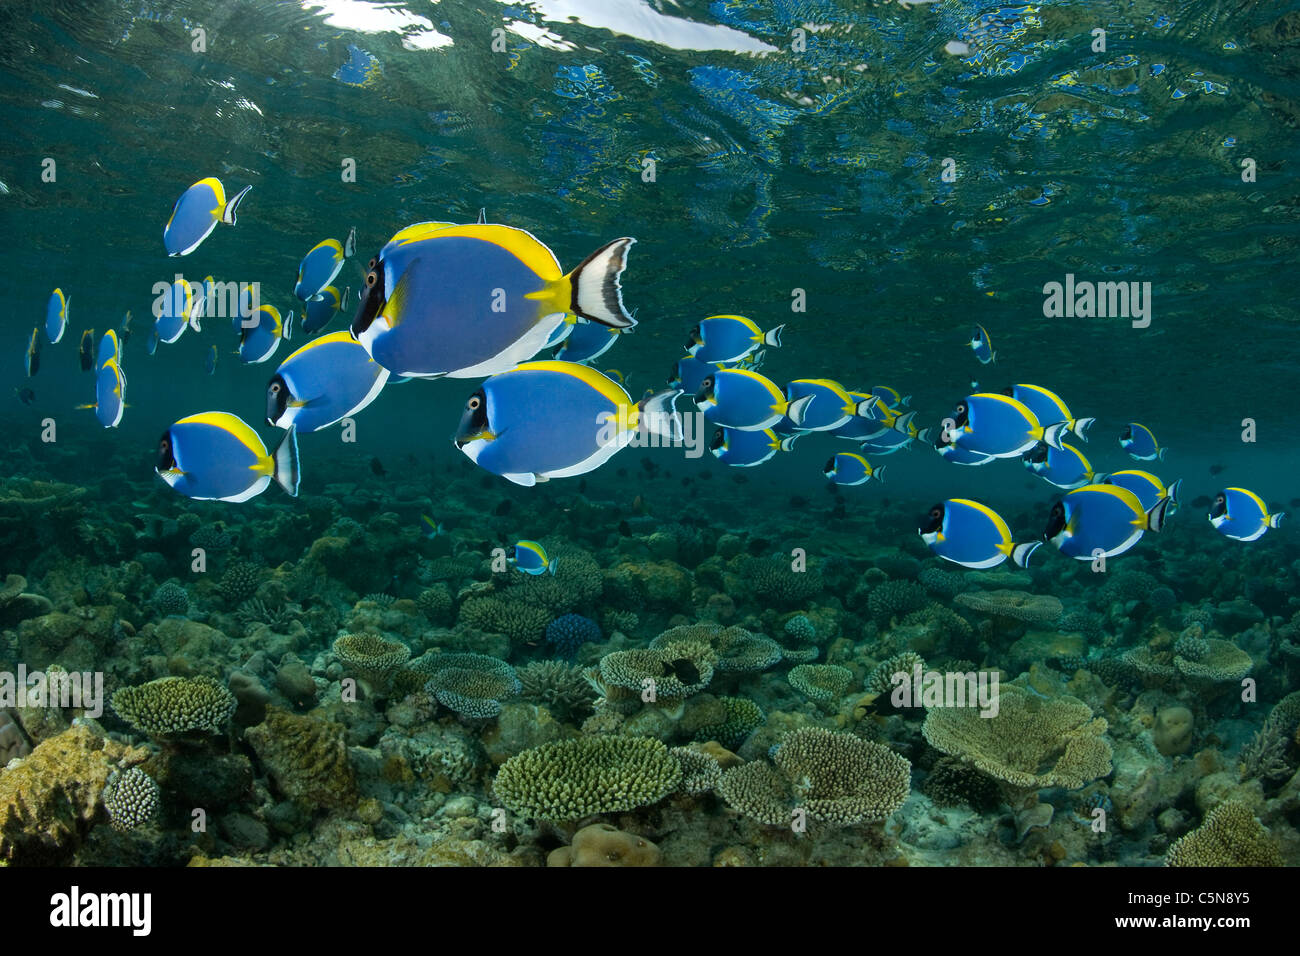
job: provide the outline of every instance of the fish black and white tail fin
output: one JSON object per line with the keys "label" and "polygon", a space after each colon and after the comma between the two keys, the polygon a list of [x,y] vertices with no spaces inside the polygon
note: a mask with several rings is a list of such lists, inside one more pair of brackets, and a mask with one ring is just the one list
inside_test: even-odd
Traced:
{"label": "fish black and white tail fin", "polygon": [[875,420],[873,412],[880,403],[880,399],[873,395],[862,401],[857,403],[854,410],[854,414],[860,417]]}
{"label": "fish black and white tail fin", "polygon": [[486,209],[484,207],[479,209],[476,225],[487,225]]}
{"label": "fish black and white tail fin", "polygon": [[1080,439],[1085,442],[1089,440],[1087,436],[1087,432],[1096,421],[1094,417],[1076,419],[1071,427],[1071,431]]}
{"label": "fish black and white tail fin", "polygon": [[1268,516],[1268,523],[1270,528],[1276,529],[1280,527],[1286,516],[1286,512],[1278,512]]}
{"label": "fish black and white tail fin", "polygon": [[236,221],[236,212],[239,205],[247,194],[251,189],[253,185],[248,185],[241,190],[237,195],[227,202],[222,212],[222,222],[229,225],[235,225]]}
{"label": "fish black and white tail fin", "polygon": [[299,455],[295,427],[291,425],[273,455],[274,468],[273,475],[275,480],[290,496],[297,497],[300,478]]}
{"label": "fish black and white tail fin", "polygon": [[345,258],[351,258],[355,256],[356,236],[356,228],[354,224],[350,229],[344,245],[344,254]]}
{"label": "fish black and white tail fin", "polygon": [[912,435],[911,421],[915,418],[916,412],[912,411],[897,418],[893,426],[894,430],[904,434]]}
{"label": "fish black and white tail fin", "polygon": [[781,336],[783,331],[786,326],[783,324],[777,326],[765,333],[762,339],[762,344],[773,347],[782,347]]}
{"label": "fish black and white tail fin", "polygon": [[881,465],[874,468],[872,472],[871,477],[883,484],[884,481],[884,473],[887,466]]}
{"label": "fish black and white tail fin", "polygon": [[1167,496],[1171,499],[1174,504],[1180,503],[1180,495],[1182,479],[1178,479],[1169,485],[1166,491]]}
{"label": "fish black and white tail fin", "polygon": [[1063,436],[1069,432],[1069,423],[1062,421],[1044,427],[1043,430],[1042,440],[1051,447],[1057,450],[1063,450],[1062,442]]}
{"label": "fish black and white tail fin", "polygon": [[558,563],[558,558],[552,558],[547,565],[547,569],[550,575],[555,576]]}
{"label": "fish black and white tail fin", "polygon": [[910,407],[913,395],[907,394],[909,395],[903,395],[899,401],[899,405],[903,407]]}
{"label": "fish black and white tail fin", "polygon": [[1172,503],[1172,499],[1166,496],[1159,499],[1147,513],[1147,529],[1156,532],[1162,531],[1168,510]]}
{"label": "fish black and white tail fin", "polygon": [[684,393],[680,390],[667,390],[662,392],[647,394],[638,404],[638,431],[648,432],[671,444],[679,444],[685,439],[681,415],[676,409],[675,404],[677,397]]}
{"label": "fish black and white tail fin", "polygon": [[1021,568],[1028,568],[1032,556],[1042,544],[1042,542],[1031,542],[1014,545],[1012,550],[1011,557],[1014,563]]}
{"label": "fish black and white tail fin", "polygon": [[1094,473],[1091,478],[1089,484],[1099,485],[1107,483],[1110,476],[1108,473]]}
{"label": "fish black and white tail fin", "polygon": [[781,438],[779,442],[779,447],[781,451],[789,451],[793,450],[795,443],[802,433],[797,433]]}
{"label": "fish black and white tail fin", "polygon": [[934,444],[933,437],[935,430],[928,427],[919,431],[916,438],[922,442],[928,444]]}
{"label": "fish black and white tail fin", "polygon": [[805,419],[812,401],[815,396],[810,394],[801,397],[788,403],[785,414],[796,426],[801,426]]}
{"label": "fish black and white tail fin", "polygon": [[578,317],[613,328],[626,328],[636,323],[623,306],[619,279],[626,265],[628,249],[636,240],[632,238],[620,238],[598,249],[568,275],[571,291],[570,310]]}
{"label": "fish black and white tail fin", "polygon": [[1162,447],[1159,451],[1157,455],[1157,460],[1164,461],[1166,457],[1167,448]]}

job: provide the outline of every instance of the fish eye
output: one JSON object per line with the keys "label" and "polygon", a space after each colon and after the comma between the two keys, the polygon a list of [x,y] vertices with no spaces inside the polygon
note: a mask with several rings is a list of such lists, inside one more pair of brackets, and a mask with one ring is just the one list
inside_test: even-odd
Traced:
{"label": "fish eye", "polygon": [[936,507],[930,510],[929,516],[932,518],[937,519],[941,517],[942,513],[940,509]]}
{"label": "fish eye", "polygon": [[703,380],[702,385],[710,389],[714,384],[714,380],[713,376],[708,376]]}
{"label": "fish eye", "polygon": [[273,382],[270,386],[270,391],[273,393],[277,393],[280,391],[280,387],[279,383]]}
{"label": "fish eye", "polygon": [[1217,504],[1223,504],[1225,501],[1225,497],[1222,495],[1218,495],[1215,500]]}
{"label": "fish eye", "polygon": [[373,287],[377,281],[377,274],[373,269],[366,275],[366,284],[368,288]]}
{"label": "fish eye", "polygon": [[967,411],[965,403],[959,403],[956,410],[959,414],[963,414]]}
{"label": "fish eye", "polygon": [[480,405],[480,400],[478,396],[472,396],[468,401],[467,406],[469,409],[474,410],[478,409]]}

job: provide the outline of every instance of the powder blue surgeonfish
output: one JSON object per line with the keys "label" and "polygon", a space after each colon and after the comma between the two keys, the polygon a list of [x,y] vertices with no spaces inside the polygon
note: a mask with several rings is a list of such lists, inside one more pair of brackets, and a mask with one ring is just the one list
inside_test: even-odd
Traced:
{"label": "powder blue surgeonfish", "polygon": [[360,344],[345,330],[317,338],[293,352],[279,367],[267,386],[267,423],[281,427],[295,426],[299,432],[317,431],[362,410],[377,398],[389,378],[389,372],[374,361]]}
{"label": "powder blue surgeonfish", "polygon": [[552,251],[526,231],[501,225],[420,223],[398,232],[370,263],[352,332],[375,360],[395,374],[410,377],[478,377],[507,371],[543,348],[561,324],[582,319],[613,328],[629,328],[635,321],[624,309],[619,281],[633,238],[620,238],[600,248],[566,275]]}
{"label": "powder blue surgeonfish", "polygon": [[712,454],[722,463],[736,467],[753,467],[767,461],[779,451],[790,451],[799,436],[795,434],[783,437],[772,430],[749,431],[720,427],[715,430],[709,447]]}
{"label": "powder blue surgeonfish", "polygon": [[1144,461],[1161,460],[1165,458],[1167,449],[1160,446],[1153,433],[1148,427],[1139,423],[1134,422],[1128,424],[1119,438],[1120,445],[1131,458]]}
{"label": "powder blue surgeonfish", "polygon": [[297,496],[299,481],[299,462],[295,428],[290,427],[274,454],[270,454],[256,432],[238,417],[225,412],[206,412],[183,418],[168,429],[159,440],[156,471],[166,482],[183,495],[201,500],[245,501],[263,492],[273,480],[292,496]]}
{"label": "powder blue surgeonfish", "polygon": [[931,551],[941,558],[970,568],[981,569],[995,567],[1009,558],[1019,567],[1027,567],[1032,554],[1041,546],[1041,542],[1015,543],[1006,522],[994,511],[982,503],[967,499],[948,499],[932,507],[922,520],[918,532]]}
{"label": "powder blue surgeonfish", "polygon": [[952,443],[948,429],[940,427],[923,429],[917,436],[923,443],[931,445],[941,457],[954,464],[973,466],[985,465],[996,460],[992,455],[971,451]]}
{"label": "powder blue surgeonfish", "polygon": [[343,245],[334,239],[328,239],[319,243],[310,250],[301,261],[294,289],[295,296],[304,301],[311,300],[323,292],[333,281],[343,266],[345,256]]}
{"label": "powder blue surgeonfish", "polygon": [[1022,461],[1028,469],[1056,487],[1069,490],[1102,481],[1102,476],[1096,475],[1086,457],[1077,448],[1065,443],[1058,450],[1040,442],[1022,455]]}
{"label": "powder blue surgeonfish", "polygon": [[480,466],[515,483],[530,486],[541,480],[585,474],[600,466],[635,437],[646,434],[664,442],[679,442],[683,436],[680,418],[672,408],[679,391],[669,391],[647,396],[636,404],[616,382],[587,365],[538,360],[488,378],[468,399],[455,437],[457,447]]}
{"label": "powder blue surgeonfish", "polygon": [[97,346],[94,366],[96,370],[100,368],[111,359],[115,361],[120,367],[122,360],[122,344],[115,330],[109,329],[101,338]]}
{"label": "powder blue surgeonfish", "polygon": [[781,347],[782,324],[765,333],[751,320],[743,316],[725,314],[712,316],[703,320],[690,331],[686,345],[687,352],[702,362],[712,363],[737,362],[764,346]]}
{"label": "powder blue surgeonfish", "polygon": [[166,290],[158,296],[154,303],[155,329],[162,343],[171,344],[177,342],[189,325],[195,301],[192,287],[188,281],[182,278],[174,281]]}
{"label": "powder blue surgeonfish", "polygon": [[304,316],[301,327],[304,333],[311,335],[321,330],[331,322],[340,311],[346,310],[350,294],[350,287],[345,287],[342,293],[334,286],[326,286],[315,299],[308,301],[304,307]]}
{"label": "powder blue surgeonfish", "polygon": [[831,457],[826,463],[823,469],[824,475],[835,484],[848,486],[861,485],[872,479],[883,482],[885,466],[874,467],[862,456],[854,453],[840,452]]}
{"label": "powder blue surgeonfish", "polygon": [[703,362],[691,356],[687,355],[678,360],[674,365],[667,381],[668,388],[681,390],[688,394],[693,395],[698,391],[705,378],[717,371],[718,366]]}
{"label": "powder blue surgeonfish", "polygon": [[801,427],[806,412],[813,399],[813,395],[806,395],[793,401],[788,400],[777,386],[761,374],[743,369],[718,369],[704,378],[694,397],[695,403],[714,424],[745,430],[761,430],[770,428],[788,417],[794,427]]}
{"label": "powder blue surgeonfish", "polygon": [[1150,509],[1144,509],[1138,497],[1126,489],[1110,484],[1093,484],[1071,491],[1055,503],[1051,511],[1045,535],[1062,553],[1078,560],[1091,561],[1100,556],[1109,557],[1120,555],[1132,548],[1147,530],[1160,532],[1171,500],[1163,497]]}
{"label": "powder blue surgeonfish", "polygon": [[1061,448],[1061,437],[1069,429],[1065,421],[1042,424],[1028,407],[1010,396],[988,393],[976,393],[959,402],[952,416],[953,423],[949,428],[948,441],[968,451],[998,458],[1019,456],[1041,441],[1055,448]]}
{"label": "powder blue surgeonfish", "polygon": [[546,573],[554,575],[557,567],[558,559],[549,558],[543,546],[534,541],[520,540],[514,546],[515,555],[514,560],[515,567],[522,572],[532,575],[540,575]]}
{"label": "powder blue surgeonfish", "polygon": [[802,379],[789,382],[784,390],[787,399],[791,404],[808,395],[813,401],[804,409],[802,419],[797,425],[791,420],[783,421],[784,425],[804,431],[834,431],[850,423],[857,416],[862,416],[879,403],[879,399],[874,396],[868,396],[860,400],[852,396],[837,382],[827,379]]}
{"label": "powder blue surgeonfish", "polygon": [[1176,480],[1166,487],[1158,477],[1148,472],[1139,470],[1122,470],[1103,476],[1096,476],[1099,483],[1112,484],[1132,492],[1139,500],[1143,508],[1149,510],[1162,498],[1168,497],[1170,501],[1168,515],[1174,514],[1178,503],[1182,480]]}
{"label": "powder blue surgeonfish", "polygon": [[1284,512],[1269,513],[1266,505],[1257,494],[1246,489],[1233,487],[1221,490],[1215,497],[1208,517],[1213,526],[1223,535],[1242,541],[1255,541],[1271,528],[1278,528],[1286,516]]}
{"label": "powder blue surgeonfish", "polygon": [[61,289],[56,288],[51,294],[47,304],[45,324],[45,331],[50,344],[57,344],[65,334],[68,323],[68,301]]}
{"label": "powder blue surgeonfish", "polygon": [[191,253],[206,239],[219,221],[232,226],[236,223],[236,209],[253,186],[247,186],[227,202],[223,185],[218,179],[209,177],[201,180],[187,189],[176,202],[171,215],[164,229],[164,244],[169,256],[182,256]]}
{"label": "powder blue surgeonfish", "polygon": [[78,407],[87,409],[94,408],[97,420],[106,428],[116,427],[122,419],[125,406],[124,394],[126,385],[126,380],[115,358],[111,357],[96,369],[96,402],[92,405],[83,405]]}
{"label": "powder blue surgeonfish", "polygon": [[556,360],[584,363],[591,362],[605,353],[617,342],[621,335],[630,334],[635,326],[612,328],[598,323],[586,322],[579,322],[565,328],[571,328],[571,332],[563,338],[553,355]]}
{"label": "powder blue surgeonfish", "polygon": [[239,356],[241,361],[247,364],[258,364],[271,358],[277,349],[283,336],[283,325],[281,317],[277,309],[270,305],[262,305],[258,311],[256,323],[244,326],[240,333]]}
{"label": "powder blue surgeonfish", "polygon": [[983,364],[989,364],[995,361],[995,354],[987,331],[981,325],[975,325],[969,344],[977,359]]}
{"label": "powder blue surgeonfish", "polygon": [[1016,384],[1003,390],[1003,394],[1009,395],[1022,403],[1032,411],[1040,423],[1047,424],[1062,421],[1066,422],[1069,431],[1085,442],[1089,441],[1086,433],[1095,422],[1096,418],[1075,418],[1062,399],[1053,392],[1040,386],[1028,384]]}

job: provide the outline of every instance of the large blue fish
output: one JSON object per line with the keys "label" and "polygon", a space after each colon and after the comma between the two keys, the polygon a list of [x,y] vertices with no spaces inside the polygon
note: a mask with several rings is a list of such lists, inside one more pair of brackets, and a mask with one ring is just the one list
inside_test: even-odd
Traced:
{"label": "large blue fish", "polygon": [[1095,422],[1096,418],[1076,418],[1062,399],[1053,392],[1040,386],[1029,384],[1017,384],[1004,389],[1003,393],[1009,395],[1022,403],[1032,411],[1040,423],[1047,424],[1062,421],[1066,422],[1068,429],[1083,441],[1088,442],[1087,432]]}
{"label": "large blue fish", "polygon": [[549,558],[543,546],[535,541],[521,540],[514,545],[514,565],[521,572],[532,575],[539,575],[547,573],[555,575],[559,559]]}
{"label": "large blue fish", "polygon": [[283,322],[277,309],[270,305],[262,305],[257,314],[257,323],[242,327],[240,335],[239,356],[241,361],[247,364],[258,364],[271,358],[277,349],[283,336]]}
{"label": "large blue fish", "polygon": [[614,328],[627,328],[635,322],[624,310],[619,282],[633,238],[620,238],[600,248],[570,273],[565,275],[552,251],[526,231],[500,225],[458,225],[425,222],[400,231],[369,264],[366,285],[351,331],[375,360],[395,374],[408,377],[477,377],[503,372],[539,352],[562,322],[583,319]]}
{"label": "large blue fish", "polygon": [[1024,453],[1022,460],[1028,469],[1056,487],[1069,490],[1102,481],[1102,477],[1095,474],[1089,461],[1078,449],[1068,444],[1062,444],[1061,449],[1053,448],[1044,443],[1040,443]]}
{"label": "large blue fish", "polygon": [[872,479],[883,482],[885,466],[874,467],[862,456],[854,453],[840,452],[832,456],[823,467],[823,474],[835,484],[848,486],[861,485]]}
{"label": "large blue fish", "polygon": [[789,382],[784,390],[787,399],[791,404],[808,395],[813,401],[804,410],[801,422],[797,426],[791,419],[782,423],[789,427],[796,427],[803,431],[837,431],[880,402],[875,396],[868,396],[863,400],[854,399],[838,382],[827,379],[803,379]]}
{"label": "large blue fish", "polygon": [[553,359],[581,363],[589,363],[601,356],[611,348],[621,335],[630,334],[633,330],[633,326],[622,328],[612,328],[598,323],[586,322],[579,322],[571,325],[565,324],[564,328],[572,329],[570,333],[564,337],[553,354]]}
{"label": "large blue fish", "polygon": [[636,404],[617,383],[589,366],[552,361],[527,363],[487,379],[466,403],[454,442],[468,457],[482,467],[517,484],[530,486],[541,480],[585,474],[600,466],[641,432],[649,431],[666,442],[681,441],[681,421],[671,406],[679,392],[671,391],[648,396]]}
{"label": "large blue fish", "polygon": [[1243,541],[1252,541],[1258,539],[1268,530],[1278,528],[1286,516],[1284,512],[1269,513],[1264,501],[1255,493],[1246,489],[1233,487],[1220,490],[1213,502],[1208,517],[1215,529],[1225,536]]}
{"label": "large blue fish", "polygon": [[1169,498],[1161,498],[1151,509],[1144,509],[1136,494],[1114,485],[1094,484],[1071,491],[1053,505],[1045,535],[1062,553],[1077,560],[1090,561],[1099,556],[1112,557],[1122,554],[1132,548],[1148,530],[1158,532],[1162,529],[1169,502]]}
{"label": "large blue fish", "polygon": [[317,333],[328,325],[340,311],[346,310],[351,288],[346,286],[341,295],[335,286],[326,286],[317,297],[307,302],[304,308],[304,317],[302,323],[302,331],[309,335]]}
{"label": "large blue fish", "polygon": [[345,256],[343,245],[334,239],[328,239],[319,243],[310,250],[301,261],[293,293],[301,300],[307,301],[316,297],[331,284],[343,266]]}
{"label": "large blue fish", "polygon": [[159,440],[156,471],[166,482],[183,495],[201,500],[245,501],[263,492],[273,480],[292,496],[297,496],[299,480],[299,462],[295,428],[290,427],[274,454],[270,454],[256,432],[238,417],[225,412],[206,412],[183,418],[168,429]]}
{"label": "large blue fish", "polygon": [[813,396],[807,395],[790,402],[777,386],[759,373],[741,369],[719,369],[704,378],[694,397],[695,402],[714,424],[745,430],[762,430],[770,428],[788,417],[795,427],[800,427]]}
{"label": "large blue fish", "polygon": [[176,202],[164,230],[164,245],[169,256],[182,256],[191,253],[206,239],[218,222],[234,226],[237,208],[252,187],[247,186],[227,202],[222,184],[218,179],[209,177],[201,180],[187,189]]}
{"label": "large blue fish", "polygon": [[316,431],[359,412],[377,398],[389,378],[388,371],[376,363],[348,331],[339,331],[313,340],[295,351],[281,364],[267,386],[267,419],[270,424],[286,428],[292,425],[299,431]]}
{"label": "large blue fish", "polygon": [[83,405],[78,407],[88,409],[94,408],[97,420],[106,428],[116,427],[122,419],[125,406],[124,394],[126,383],[125,377],[115,359],[111,357],[96,370],[96,402],[92,405]]}
{"label": "large blue fish", "polygon": [[713,364],[739,361],[764,346],[780,347],[783,324],[765,333],[751,320],[743,316],[726,314],[713,316],[703,320],[691,330],[686,345],[687,352],[701,361]]}
{"label": "large blue fish", "polygon": [[1129,456],[1136,460],[1148,461],[1164,459],[1167,449],[1160,446],[1153,433],[1148,427],[1139,423],[1134,422],[1128,424],[1118,440],[1121,446]]}
{"label": "large blue fish", "polygon": [[61,289],[56,288],[51,294],[47,304],[45,324],[45,331],[50,344],[57,344],[65,334],[68,323],[68,301]]}
{"label": "large blue fish", "polygon": [[779,451],[790,451],[799,436],[797,434],[784,437],[778,436],[773,430],[749,431],[720,427],[715,430],[710,445],[710,451],[720,462],[735,467],[753,467],[767,461]]}
{"label": "large blue fish", "polygon": [[1132,492],[1139,500],[1143,508],[1149,510],[1162,498],[1166,497],[1170,498],[1169,516],[1173,514],[1178,503],[1182,480],[1176,480],[1166,487],[1158,477],[1148,472],[1139,470],[1122,470],[1103,476],[1098,476],[1099,483],[1112,484]]}
{"label": "large blue fish", "polygon": [[1063,421],[1042,425],[1032,411],[1022,403],[1006,395],[986,393],[976,393],[959,402],[952,416],[954,423],[949,429],[948,441],[968,451],[998,458],[1019,456],[1041,441],[1055,448],[1061,448],[1061,437],[1068,429],[1067,423]]}
{"label": "large blue fish", "polygon": [[992,509],[977,501],[966,499],[948,499],[932,507],[922,521],[918,531],[922,539],[936,556],[966,567],[979,569],[995,567],[1009,558],[1019,567],[1026,567],[1033,553],[1041,546],[1041,542],[1015,543],[1006,522]]}

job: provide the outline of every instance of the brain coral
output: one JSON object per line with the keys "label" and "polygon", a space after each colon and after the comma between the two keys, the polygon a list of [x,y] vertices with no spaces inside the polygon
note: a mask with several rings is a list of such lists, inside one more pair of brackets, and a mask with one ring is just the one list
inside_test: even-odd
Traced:
{"label": "brain coral", "polygon": [[679,642],[698,642],[710,647],[716,659],[713,663],[714,669],[720,673],[750,673],[763,670],[781,661],[783,653],[779,644],[766,636],[754,634],[737,626],[728,627],[708,622],[699,624],[679,626],[666,630],[651,641],[649,647],[657,649]]}
{"label": "brain coral", "polygon": [[164,736],[195,731],[221,732],[235,710],[236,700],[229,690],[212,678],[201,676],[191,678],[171,677],[163,678],[138,686],[119,689],[111,699],[112,709],[125,721],[137,730],[151,736]]}
{"label": "brain coral", "polygon": [[490,656],[468,653],[446,653],[438,655],[427,655],[419,660],[419,670],[431,674],[424,691],[443,705],[466,717],[479,718],[494,717],[501,712],[501,701],[518,693],[522,687],[513,668],[506,662]]}
{"label": "brain coral", "polygon": [[997,716],[983,718],[979,709],[951,707],[928,709],[922,731],[927,741],[939,751],[965,759],[980,770],[1014,787],[1031,789],[1057,786],[1075,790],[1111,771],[1111,747],[1104,735],[1108,725],[1104,718],[1094,718],[1088,705],[1073,697],[1042,698],[1016,685],[1004,685],[999,690]]}
{"label": "brain coral", "polygon": [[681,763],[662,743],[651,738],[598,735],[554,743],[527,750],[504,762],[492,786],[497,796],[511,812],[530,818],[557,821],[576,819],[590,814],[619,812],[653,804],[679,787],[683,774]]}
{"label": "brain coral", "polygon": [[853,672],[843,666],[827,664],[822,665],[800,664],[790,670],[787,676],[789,685],[810,700],[821,703],[833,701],[845,693],[853,679]]}
{"label": "brain coral", "polygon": [[133,767],[123,772],[115,772],[110,775],[103,793],[103,801],[113,827],[120,831],[127,831],[147,823],[157,812],[160,799],[160,788],[152,778],[138,768]]}
{"label": "brain coral", "polygon": [[1165,860],[1166,865],[1172,867],[1223,867],[1232,866],[1277,867],[1283,865],[1281,854],[1266,830],[1247,807],[1234,801],[1226,801],[1211,809],[1199,828],[1184,836],[1169,847]]}
{"label": "brain coral", "polygon": [[848,826],[886,818],[900,807],[910,793],[910,762],[884,746],[844,733],[836,733],[819,728],[802,728],[787,735],[774,752],[771,765],[758,761],[733,768],[724,773],[718,789],[728,804],[750,818],[769,825],[790,825],[796,809],[802,808],[810,819],[838,826]]}

